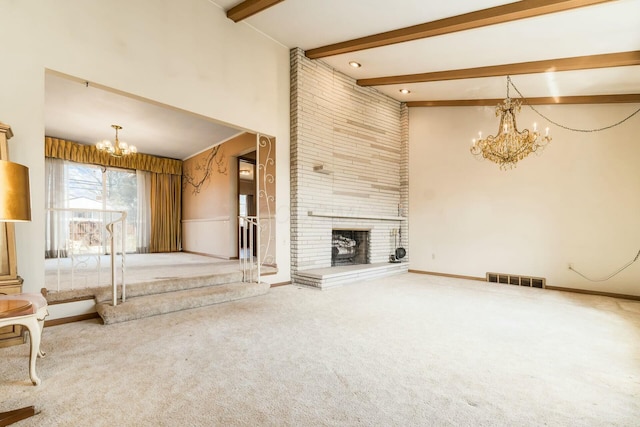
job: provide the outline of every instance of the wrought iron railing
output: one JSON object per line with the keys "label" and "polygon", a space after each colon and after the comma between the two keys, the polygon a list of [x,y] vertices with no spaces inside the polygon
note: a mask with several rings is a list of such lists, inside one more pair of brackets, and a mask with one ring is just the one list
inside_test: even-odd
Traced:
{"label": "wrought iron railing", "polygon": [[[128,233],[126,218],[128,214],[124,211],[74,208],[51,208],[46,210],[48,226],[46,248],[47,258],[56,258],[55,289],[58,291],[77,288],[79,278],[84,278],[84,287],[96,287],[104,285],[102,281],[102,258],[105,254],[110,256],[110,284],[112,289],[113,305],[117,305],[117,293],[116,256],[120,255],[120,275],[122,290],[122,302],[126,300],[125,279],[125,272],[127,240],[131,233]],[[46,273],[45,286],[51,291],[52,284],[49,280],[50,274]]]}
{"label": "wrought iron railing", "polygon": [[256,216],[238,216],[238,250],[240,264],[243,275],[243,282],[255,282],[259,283],[261,278],[260,259],[260,240],[259,221]]}
{"label": "wrought iron railing", "polygon": [[115,253],[116,255],[114,226],[119,222],[123,231],[121,234],[122,238],[121,251],[121,297],[123,304],[126,300],[126,287],[125,276],[126,254],[126,223],[127,211],[121,211],[121,217],[107,224],[105,228],[109,234],[110,253],[111,278],[112,299],[112,303],[114,307],[117,305],[117,288],[115,268]]}

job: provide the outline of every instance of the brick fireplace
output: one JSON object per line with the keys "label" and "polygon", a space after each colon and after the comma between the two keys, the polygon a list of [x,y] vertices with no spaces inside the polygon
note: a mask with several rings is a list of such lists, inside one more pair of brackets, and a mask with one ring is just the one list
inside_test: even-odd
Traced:
{"label": "brick fireplace", "polygon": [[[336,71],[320,60],[309,60],[301,49],[291,49],[291,265],[293,282],[322,288],[361,277],[374,277],[408,270],[408,263],[391,264],[388,257],[395,251],[393,234],[400,228],[402,236],[408,236],[408,107],[372,88],[361,87],[351,78]],[[343,242],[338,262],[332,257],[336,232],[347,230],[367,233],[365,238],[346,237],[351,240],[366,240],[365,256],[350,257],[344,249],[352,243]],[[340,275],[340,280],[326,279],[335,274]],[[406,238],[402,246],[408,247]]]}

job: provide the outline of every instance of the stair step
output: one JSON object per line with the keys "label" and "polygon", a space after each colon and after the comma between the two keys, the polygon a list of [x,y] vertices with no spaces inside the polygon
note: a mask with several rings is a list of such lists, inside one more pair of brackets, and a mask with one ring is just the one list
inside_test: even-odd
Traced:
{"label": "stair step", "polygon": [[[232,272],[220,273],[200,276],[176,278],[169,278],[147,282],[128,284],[126,286],[126,296],[127,298],[145,295],[158,294],[213,286],[230,283],[239,282],[242,280],[242,271],[234,271]],[[112,292],[111,287],[105,287],[95,291],[95,299],[97,303],[112,301]],[[121,286],[118,286],[118,297],[121,298]]]}
{"label": "stair step", "polygon": [[96,310],[106,324],[111,324],[194,308],[266,294],[271,286],[266,283],[255,283],[235,282],[212,286],[198,287],[133,297],[129,297],[129,292],[127,288],[127,301],[114,307],[111,302],[99,302],[96,306]]}

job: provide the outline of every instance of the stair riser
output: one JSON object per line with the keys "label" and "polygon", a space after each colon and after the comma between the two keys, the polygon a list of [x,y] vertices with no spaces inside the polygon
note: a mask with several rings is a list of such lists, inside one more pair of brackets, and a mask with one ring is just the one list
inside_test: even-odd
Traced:
{"label": "stair riser", "polygon": [[207,306],[265,294],[269,288],[269,284],[243,283],[237,284],[222,285],[210,288],[187,290],[137,297],[114,307],[109,303],[99,303],[96,307],[98,314],[102,317],[105,324],[113,324],[183,310]]}
{"label": "stair riser", "polygon": [[[242,280],[242,272],[230,273],[206,276],[159,281],[127,285],[126,290],[126,294],[127,298],[171,292],[204,287],[222,285],[237,282]],[[111,289],[105,289],[95,295],[95,299],[98,303],[112,300]],[[118,298],[121,298],[121,287],[118,287]]]}

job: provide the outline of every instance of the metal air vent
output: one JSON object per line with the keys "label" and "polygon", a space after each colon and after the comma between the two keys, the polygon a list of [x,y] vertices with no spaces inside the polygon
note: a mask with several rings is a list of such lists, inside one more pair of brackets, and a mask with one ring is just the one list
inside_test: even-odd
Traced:
{"label": "metal air vent", "polygon": [[500,273],[486,272],[486,278],[487,282],[499,283],[512,285],[532,287],[541,288],[545,288],[546,282],[546,278],[517,275],[513,274]]}

